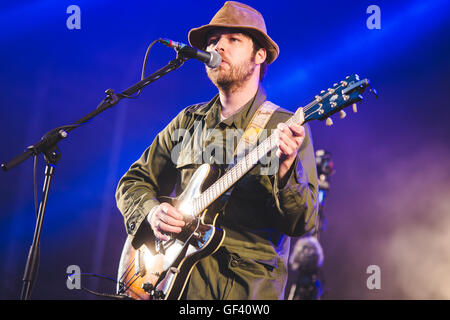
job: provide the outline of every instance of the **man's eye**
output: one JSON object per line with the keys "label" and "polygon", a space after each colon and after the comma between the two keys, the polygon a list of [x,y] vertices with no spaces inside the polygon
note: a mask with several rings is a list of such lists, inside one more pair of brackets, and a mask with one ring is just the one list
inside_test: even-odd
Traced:
{"label": "man's eye", "polygon": [[218,40],[215,38],[214,39],[210,39],[208,42],[208,46],[214,44],[216,44]]}

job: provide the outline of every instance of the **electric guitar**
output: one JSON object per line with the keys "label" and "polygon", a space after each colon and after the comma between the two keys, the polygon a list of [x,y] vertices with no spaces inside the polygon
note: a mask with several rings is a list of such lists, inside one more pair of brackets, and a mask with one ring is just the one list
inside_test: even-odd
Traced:
{"label": "electric guitar", "polygon": [[[271,135],[252,150],[221,177],[215,168],[208,164],[201,165],[194,173],[191,180],[182,194],[175,198],[165,197],[159,201],[166,201],[183,213],[187,222],[181,233],[173,235],[166,241],[156,240],[156,252],[152,253],[144,243],[137,250],[131,245],[132,237],[128,236],[121,254],[118,272],[117,293],[139,300],[159,300],[180,299],[193,268],[199,260],[214,253],[221,245],[225,237],[225,231],[215,226],[217,216],[217,200],[264,157],[277,146],[276,136]],[[299,108],[285,124],[290,125],[294,123],[303,124],[312,120],[326,120],[327,126],[332,124],[330,116],[339,112],[341,118],[345,117],[344,108],[353,104],[353,111],[356,112],[356,103],[362,100],[362,95],[368,86],[373,93],[368,79],[360,80],[358,75],[353,74],[326,91],[322,91],[315,99],[303,108]]]}

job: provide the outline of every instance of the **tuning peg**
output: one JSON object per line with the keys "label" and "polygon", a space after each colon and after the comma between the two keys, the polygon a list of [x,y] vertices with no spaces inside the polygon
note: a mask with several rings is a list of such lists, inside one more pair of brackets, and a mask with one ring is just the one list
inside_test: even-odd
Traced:
{"label": "tuning peg", "polygon": [[332,119],[331,118],[327,118],[326,120],[326,124],[327,126],[331,126],[333,123]]}
{"label": "tuning peg", "polygon": [[339,113],[340,118],[342,119],[346,117],[346,114],[344,110],[340,110]]}
{"label": "tuning peg", "polygon": [[356,113],[357,113],[357,106],[355,102],[352,106],[353,112]]}

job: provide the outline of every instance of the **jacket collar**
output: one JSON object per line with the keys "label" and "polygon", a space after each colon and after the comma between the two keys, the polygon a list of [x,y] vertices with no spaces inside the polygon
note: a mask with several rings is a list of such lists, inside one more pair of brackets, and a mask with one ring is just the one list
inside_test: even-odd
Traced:
{"label": "jacket collar", "polygon": [[[228,125],[234,124],[237,128],[245,128],[248,124],[251,118],[256,111],[263,103],[266,99],[267,95],[261,84],[258,88],[256,95],[233,115],[223,121]],[[216,112],[215,108],[220,110],[220,106],[219,93],[208,102],[197,104],[187,109],[187,111],[197,115],[206,116],[211,116],[213,115],[208,113],[214,113]]]}

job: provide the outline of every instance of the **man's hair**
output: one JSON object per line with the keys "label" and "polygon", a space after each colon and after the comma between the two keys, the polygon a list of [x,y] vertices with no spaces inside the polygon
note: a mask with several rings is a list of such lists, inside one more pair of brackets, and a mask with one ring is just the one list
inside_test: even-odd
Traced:
{"label": "man's hair", "polygon": [[[260,82],[262,82],[266,74],[268,65],[267,63],[268,55],[270,54],[266,48],[266,50],[267,56],[265,60],[260,66],[260,74],[259,78]],[[263,48],[255,38],[249,34],[246,34],[252,39],[253,43],[253,56],[255,56],[259,49]]]}

